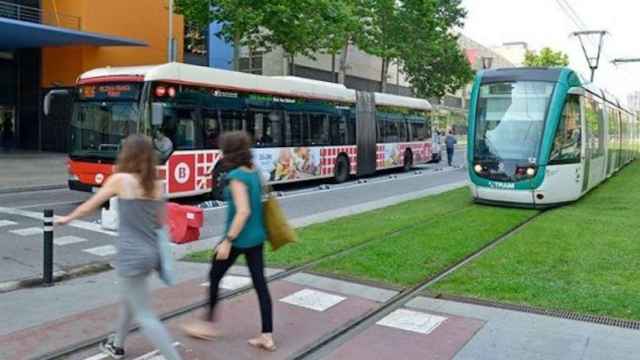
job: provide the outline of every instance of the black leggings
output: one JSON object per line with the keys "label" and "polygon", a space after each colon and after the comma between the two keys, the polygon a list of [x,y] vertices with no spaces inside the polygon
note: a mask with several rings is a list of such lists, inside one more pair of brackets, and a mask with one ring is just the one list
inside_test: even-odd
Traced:
{"label": "black leggings", "polygon": [[218,299],[219,283],[227,271],[233,264],[240,254],[244,254],[249,268],[253,284],[259,300],[262,323],[262,333],[271,333],[273,329],[272,310],[272,303],[264,274],[263,246],[259,245],[251,248],[240,248],[232,247],[229,257],[225,260],[216,260],[214,255],[210,272],[209,303],[208,316],[207,320],[210,321],[214,318],[214,312]]}

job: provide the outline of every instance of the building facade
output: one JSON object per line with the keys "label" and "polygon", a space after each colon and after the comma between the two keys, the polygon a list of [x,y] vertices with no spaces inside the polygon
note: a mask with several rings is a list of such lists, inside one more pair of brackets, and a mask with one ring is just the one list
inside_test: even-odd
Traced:
{"label": "building facade", "polygon": [[[69,114],[54,114],[50,117],[45,117],[42,111],[42,98],[51,89],[72,87],[80,74],[90,69],[107,66],[126,66],[164,63],[168,60],[169,28],[169,14],[167,0],[138,0],[134,1],[118,0],[101,1],[83,0],[11,0],[0,2],[0,31],[4,36],[0,37],[0,92],[0,129],[3,133],[2,139],[9,139],[2,146],[28,150],[66,151],[69,119]],[[176,41],[177,59],[182,61],[183,21],[181,16],[173,16],[173,36]]]}

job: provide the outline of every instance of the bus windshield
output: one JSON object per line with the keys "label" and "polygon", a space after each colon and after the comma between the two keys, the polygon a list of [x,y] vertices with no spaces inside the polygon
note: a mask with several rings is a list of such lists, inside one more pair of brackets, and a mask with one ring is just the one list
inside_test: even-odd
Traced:
{"label": "bus windshield", "polygon": [[117,102],[93,102],[79,101],[74,104],[74,113],[71,124],[71,155],[76,156],[115,159],[120,148],[122,141],[128,136],[137,132],[137,127],[140,116],[138,103],[133,101]]}
{"label": "bus windshield", "polygon": [[474,160],[481,162],[514,162],[536,164],[543,133],[546,113],[554,87],[554,83],[528,81],[494,83],[481,85],[476,118],[476,126],[474,146]]}
{"label": "bus windshield", "polygon": [[77,157],[89,157],[115,159],[120,148],[122,141],[128,136],[137,132],[138,125],[140,117],[139,98],[141,91],[141,84],[133,83],[115,83],[111,84],[96,84],[79,86],[71,123],[71,155]]}

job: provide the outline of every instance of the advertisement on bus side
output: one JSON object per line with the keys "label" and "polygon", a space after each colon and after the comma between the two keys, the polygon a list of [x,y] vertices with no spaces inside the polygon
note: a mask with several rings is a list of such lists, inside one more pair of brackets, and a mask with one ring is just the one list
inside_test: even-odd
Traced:
{"label": "advertisement on bus side", "polygon": [[254,158],[257,165],[260,169],[264,178],[273,182],[299,180],[320,176],[320,148],[302,147],[294,148],[258,149],[254,149]]}

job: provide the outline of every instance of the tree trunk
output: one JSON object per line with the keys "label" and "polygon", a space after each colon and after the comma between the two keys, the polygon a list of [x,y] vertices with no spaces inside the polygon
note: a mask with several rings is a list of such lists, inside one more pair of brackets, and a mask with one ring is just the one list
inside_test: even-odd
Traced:
{"label": "tree trunk", "polygon": [[235,34],[234,36],[233,47],[234,45],[233,52],[233,67],[234,71],[239,71],[239,64],[240,48],[241,38],[240,34]]}
{"label": "tree trunk", "polygon": [[350,42],[348,39],[341,54],[339,66],[338,81],[338,83],[343,84],[345,84],[346,78],[346,70],[348,59],[350,46]]}
{"label": "tree trunk", "polygon": [[289,55],[289,75],[291,76],[295,76],[295,56],[293,55]]}
{"label": "tree trunk", "polygon": [[389,66],[389,60],[387,59],[382,59],[381,79],[380,88],[380,92],[384,94],[387,90],[387,77]]}
{"label": "tree trunk", "polygon": [[331,76],[332,82],[336,82],[335,63],[336,58],[336,54],[334,53],[332,53],[331,60],[331,70],[332,78]]}

